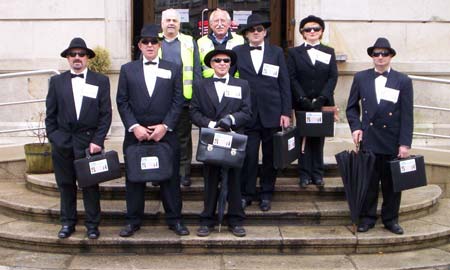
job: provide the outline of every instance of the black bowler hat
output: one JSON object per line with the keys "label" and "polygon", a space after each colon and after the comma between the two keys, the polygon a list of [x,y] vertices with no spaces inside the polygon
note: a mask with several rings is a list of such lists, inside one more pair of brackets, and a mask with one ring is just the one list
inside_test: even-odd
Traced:
{"label": "black bowler hat", "polygon": [[161,29],[159,25],[153,24],[148,24],[142,27],[144,28],[141,29],[141,33],[139,37],[139,39],[146,38],[157,38],[162,41],[163,37],[158,34],[161,32]]}
{"label": "black bowler hat", "polygon": [[375,48],[379,48],[388,49],[391,55],[394,56],[396,55],[396,51],[392,48],[389,42],[386,38],[382,37],[381,37],[379,38],[378,38],[373,46],[367,48],[367,52],[369,56],[372,56],[373,51]]}
{"label": "black bowler hat", "polygon": [[323,30],[325,29],[325,25],[323,20],[319,17],[313,15],[309,15],[301,20],[299,28],[300,32],[304,25],[310,22],[315,22],[319,24]]}
{"label": "black bowler hat", "polygon": [[262,25],[265,29],[269,28],[271,26],[271,22],[268,20],[263,19],[263,18],[261,15],[257,14],[251,14],[247,19],[247,23],[240,31],[241,34],[245,34],[246,31],[253,27],[258,25]]}
{"label": "black bowler hat", "polygon": [[62,52],[60,53],[61,57],[66,57],[70,50],[75,48],[87,50],[86,51],[88,58],[92,58],[96,56],[95,55],[94,51],[88,48],[87,47],[85,42],[82,38],[76,37],[77,38],[73,38],[69,45],[69,47]]}
{"label": "black bowler hat", "polygon": [[217,49],[211,51],[206,55],[204,59],[204,63],[209,67],[211,67],[211,59],[215,56],[219,54],[224,54],[230,57],[231,61],[230,66],[232,66],[236,63],[237,57],[234,51],[226,49],[222,50]]}

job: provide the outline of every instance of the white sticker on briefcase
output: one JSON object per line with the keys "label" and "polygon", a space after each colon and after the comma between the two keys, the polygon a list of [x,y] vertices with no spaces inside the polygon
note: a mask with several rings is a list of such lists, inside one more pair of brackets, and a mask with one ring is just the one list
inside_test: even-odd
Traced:
{"label": "white sticker on briefcase", "polygon": [[413,171],[416,171],[416,164],[415,159],[411,159],[407,160],[401,161],[399,163],[400,171],[401,173],[405,173]]}
{"label": "white sticker on briefcase", "polygon": [[288,147],[288,151],[290,151],[295,148],[295,137],[291,137],[293,138],[288,139],[288,145],[287,143]]}
{"label": "white sticker on briefcase", "polygon": [[151,156],[147,157],[142,157],[141,160],[141,170],[148,170],[155,169],[159,169],[159,161],[158,157],[154,156]]}
{"label": "white sticker on briefcase", "polygon": [[231,148],[232,142],[232,138],[234,138],[230,135],[223,134],[219,133],[216,133],[214,134],[213,145],[222,147],[227,148]]}
{"label": "white sticker on briefcase", "polygon": [[306,124],[322,124],[322,112],[306,112],[305,115],[306,118],[305,119]]}
{"label": "white sticker on briefcase", "polygon": [[108,171],[108,166],[107,161],[106,159],[102,159],[97,161],[89,162],[90,171],[91,175]]}

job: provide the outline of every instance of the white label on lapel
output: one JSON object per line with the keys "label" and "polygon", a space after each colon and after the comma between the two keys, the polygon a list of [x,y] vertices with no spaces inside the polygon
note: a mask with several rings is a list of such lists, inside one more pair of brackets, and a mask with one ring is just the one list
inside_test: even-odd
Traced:
{"label": "white label on lapel", "polygon": [[98,90],[98,86],[89,84],[86,83],[83,89],[83,96],[89,97],[90,98],[94,98],[94,100],[97,96]]}
{"label": "white label on lapel", "polygon": [[322,122],[322,112],[307,112],[305,115],[305,122],[308,124],[321,124]]}
{"label": "white label on lapel", "polygon": [[331,57],[331,55],[327,53],[325,53],[319,50],[315,50],[317,51],[316,54],[316,60],[328,65],[330,61]]}
{"label": "white label on lapel", "polygon": [[397,103],[400,90],[399,92],[399,90],[387,87],[385,87],[382,92],[382,97],[380,98],[394,103]]}
{"label": "white label on lapel", "polygon": [[106,159],[102,159],[97,161],[89,162],[90,171],[91,175],[108,171],[108,166],[107,161]]}
{"label": "white label on lapel", "polygon": [[171,75],[172,75],[170,70],[159,68],[158,67],[157,73],[157,77],[159,77],[165,79],[171,79]]}
{"label": "white label on lapel", "polygon": [[224,96],[226,97],[240,99],[242,98],[241,89],[241,88],[242,87],[238,86],[227,85],[226,90],[225,88]]}
{"label": "white label on lapel", "polygon": [[278,78],[279,68],[279,66],[265,63],[263,64],[262,75],[263,75],[271,77]]}
{"label": "white label on lapel", "polygon": [[416,171],[416,164],[415,159],[410,159],[408,160],[400,161],[399,164],[400,168],[400,172],[403,173],[411,172],[412,171]]}
{"label": "white label on lapel", "polygon": [[232,142],[232,136],[230,135],[223,134],[219,133],[215,133],[214,136],[213,141],[213,145],[222,147],[227,148],[231,148]]}
{"label": "white label on lapel", "polygon": [[154,156],[151,156],[147,157],[142,157],[141,160],[141,170],[145,170],[158,169],[159,167],[159,161],[158,157]]}
{"label": "white label on lapel", "polygon": [[295,137],[291,137],[293,138],[288,139],[288,151],[290,151],[294,149],[295,147]]}

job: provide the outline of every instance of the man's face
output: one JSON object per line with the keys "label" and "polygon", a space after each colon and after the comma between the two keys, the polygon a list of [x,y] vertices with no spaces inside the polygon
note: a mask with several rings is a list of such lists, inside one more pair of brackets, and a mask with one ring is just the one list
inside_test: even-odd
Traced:
{"label": "man's face", "polygon": [[259,45],[263,43],[266,34],[266,30],[262,25],[258,25],[251,28],[246,31],[246,36],[250,43],[254,45]]}
{"label": "man's face", "polygon": [[173,36],[177,35],[179,31],[180,27],[180,22],[177,17],[175,13],[169,11],[161,21],[161,25],[164,35]]}
{"label": "man's face", "polygon": [[318,23],[314,22],[308,22],[310,23],[306,23],[302,29],[302,35],[305,40],[310,43],[313,44],[317,42],[321,39],[323,33],[323,29],[322,28]]}
{"label": "man's face", "polygon": [[372,55],[373,62],[376,69],[382,71],[386,70],[390,65],[390,64],[392,57],[392,56],[389,50],[384,48],[374,48]]}
{"label": "man's face", "polygon": [[143,55],[146,59],[150,61],[156,58],[158,54],[158,51],[160,47],[160,44],[158,39],[154,37],[151,37],[147,38],[143,38],[139,41],[138,45]]}
{"label": "man's face", "polygon": [[78,73],[82,72],[87,67],[88,57],[86,53],[86,50],[79,48],[74,48],[69,51],[67,55],[67,59],[71,69]]}
{"label": "man's face", "polygon": [[229,56],[225,54],[218,54],[213,57],[212,58],[210,63],[212,68],[214,69],[216,75],[220,77],[221,77],[225,76],[228,72],[230,68],[231,62],[231,60]]}
{"label": "man's face", "polygon": [[216,36],[223,36],[227,33],[230,26],[231,20],[230,22],[227,18],[227,14],[225,12],[221,11],[216,11],[213,18],[212,18],[210,27]]}

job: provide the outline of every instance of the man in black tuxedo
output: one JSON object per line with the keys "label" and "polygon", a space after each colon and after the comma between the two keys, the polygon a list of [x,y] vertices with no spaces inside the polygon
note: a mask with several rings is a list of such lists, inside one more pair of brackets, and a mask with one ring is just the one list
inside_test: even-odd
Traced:
{"label": "man in black tuxedo", "polygon": [[403,234],[403,230],[398,223],[398,215],[401,198],[401,192],[394,192],[388,161],[397,158],[408,158],[412,141],[413,123],[413,88],[411,79],[405,74],[393,70],[390,65],[392,57],[396,56],[396,51],[391,47],[389,41],[385,38],[378,38],[373,46],[367,49],[367,53],[372,57],[374,68],[365,70],[355,74],[348,101],[346,112],[347,117],[352,133],[353,140],[355,144],[361,143],[364,150],[372,151],[376,156],[376,161],[374,173],[371,178],[366,199],[363,205],[360,217],[359,232],[366,232],[375,225],[380,179],[382,188],[383,200],[381,215],[382,221],[386,229],[396,234]]}
{"label": "man in black tuxedo", "polygon": [[[46,117],[45,121],[47,134],[52,146],[52,156],[56,180],[61,198],[61,208],[60,212],[62,227],[58,234],[58,238],[67,238],[74,232],[77,221],[77,193],[76,176],[73,163],[75,159],[84,158],[86,148],[93,154],[101,151],[111,123],[112,115],[109,78],[98,73],[88,70],[87,65],[88,58],[95,58],[95,53],[87,47],[84,40],[80,38],[74,38],[67,49],[62,52],[61,56],[67,58],[71,70],[51,78],[46,103]],[[86,218],[85,225],[87,229],[87,235],[89,239],[97,239],[100,234],[98,227],[100,220],[100,194],[98,185],[82,188]]]}
{"label": "man in black tuxedo", "polygon": [[[251,111],[250,90],[247,81],[234,78],[228,74],[231,65],[236,64],[236,55],[232,50],[214,50],[205,55],[205,64],[214,70],[213,78],[208,78],[201,81],[194,91],[190,110],[193,123],[199,127],[219,128],[227,131],[231,130],[242,133],[245,126],[251,119]],[[204,209],[200,216],[200,227],[197,232],[197,236],[208,236],[216,224],[215,215],[218,196],[218,187],[220,179],[221,170],[221,166],[208,165],[204,164]],[[240,170],[232,168],[228,170],[228,198],[229,205],[227,214],[229,229],[233,234],[240,237],[245,236],[245,230],[242,226],[245,215],[241,203],[241,193],[239,179]]]}
{"label": "man in black tuxedo", "polygon": [[[143,141],[167,142],[173,150],[173,169],[174,173],[170,179],[160,183],[161,196],[166,215],[166,220],[170,229],[179,235],[188,235],[189,231],[182,222],[181,211],[182,206],[180,185],[178,176],[179,164],[179,144],[174,129],[178,121],[183,104],[181,80],[181,67],[175,64],[161,59],[157,56],[161,40],[158,36],[160,29],[157,25],[147,25],[143,27],[138,45],[142,53],[143,58],[126,64],[121,67],[118,85],[118,90],[116,99],[120,115],[125,128],[125,136],[123,146],[123,153],[128,146]],[[144,212],[145,201],[144,196],[146,183],[133,183],[126,179],[126,191],[127,211],[126,218],[127,224],[120,232],[120,236],[125,237],[133,235],[135,231],[140,229]]]}
{"label": "man in black tuxedo", "polygon": [[251,204],[251,200],[256,196],[256,182],[258,171],[259,149],[261,142],[263,158],[260,180],[261,191],[260,196],[260,210],[265,211],[270,210],[277,172],[273,165],[273,136],[282,126],[287,128],[290,124],[291,108],[291,94],[289,76],[282,48],[267,43],[264,40],[271,22],[263,19],[259,14],[252,14],[248,18],[246,27],[241,30],[243,35],[248,39],[248,44],[240,45],[233,48],[237,55],[238,61],[236,67],[241,79],[247,80],[251,88],[252,114],[252,119],[247,126],[245,132],[248,136],[247,153],[241,177],[242,191],[242,203],[244,207]]}

